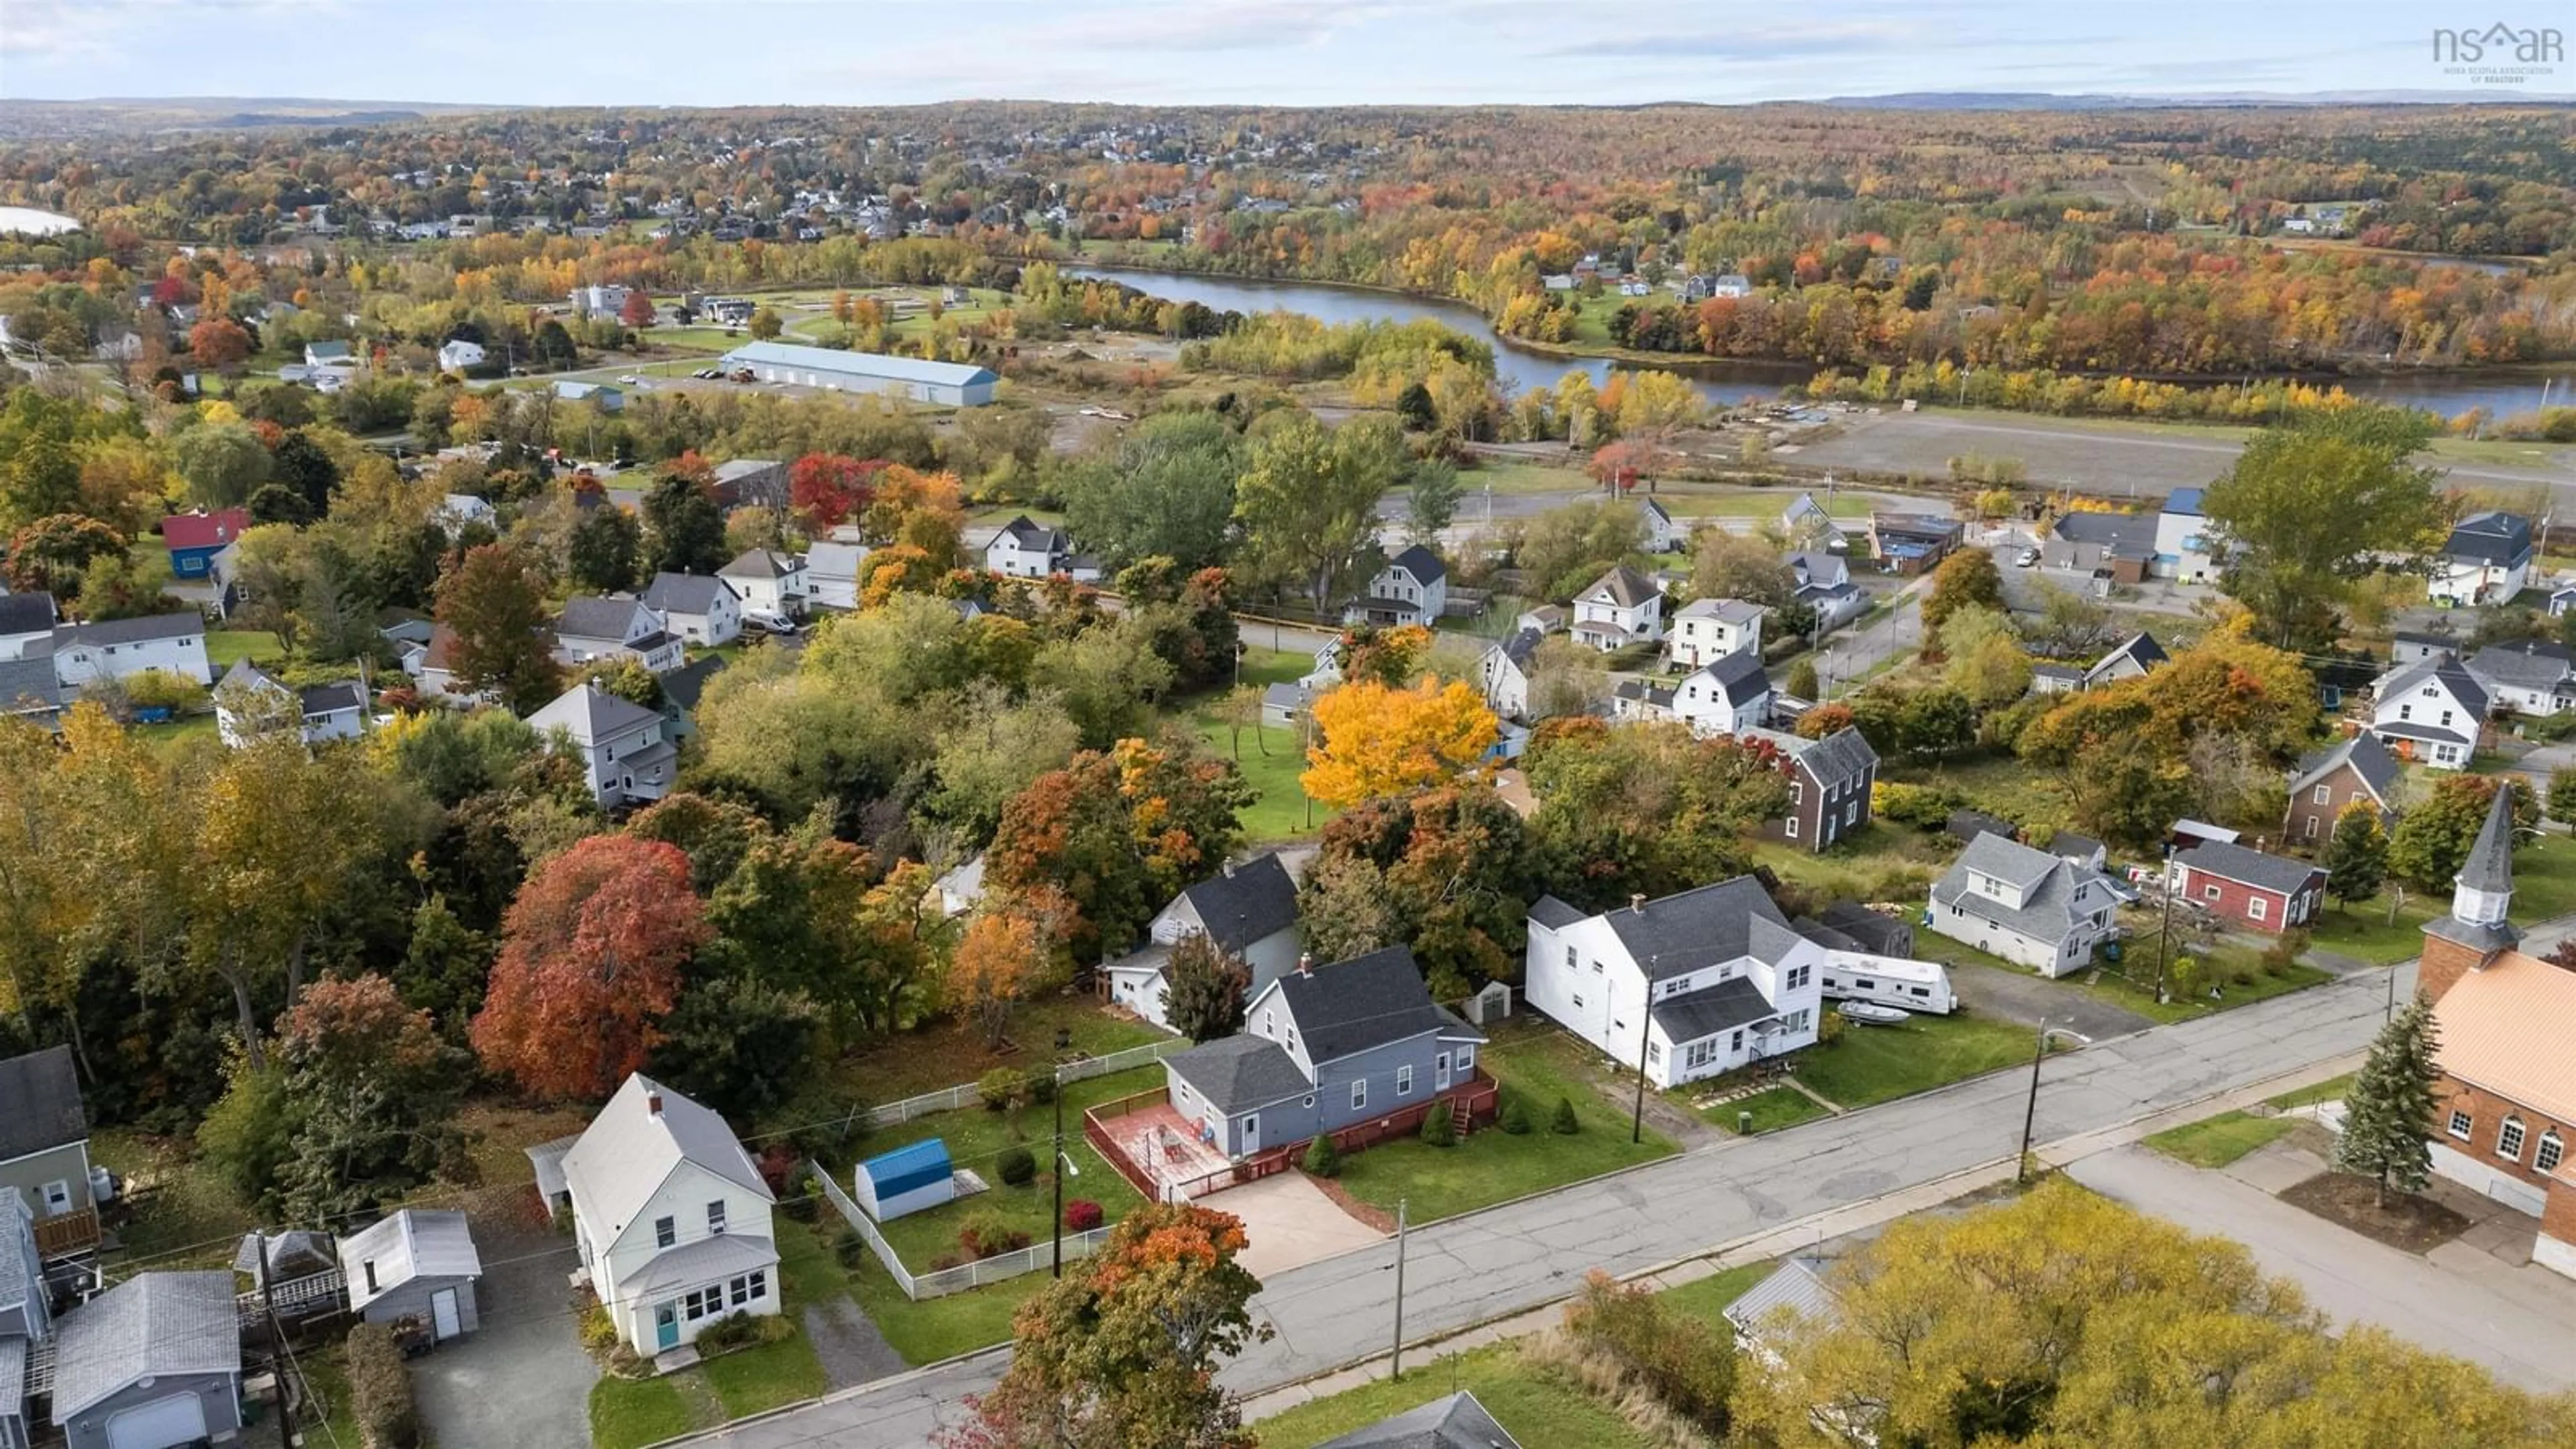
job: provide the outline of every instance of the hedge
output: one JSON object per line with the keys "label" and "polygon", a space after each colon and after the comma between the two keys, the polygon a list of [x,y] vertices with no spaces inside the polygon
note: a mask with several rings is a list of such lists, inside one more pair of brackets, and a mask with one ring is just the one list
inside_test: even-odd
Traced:
{"label": "hedge", "polygon": [[372,1449],[416,1449],[421,1442],[420,1422],[407,1365],[387,1325],[367,1323],[353,1329],[344,1345],[353,1412],[365,1444]]}

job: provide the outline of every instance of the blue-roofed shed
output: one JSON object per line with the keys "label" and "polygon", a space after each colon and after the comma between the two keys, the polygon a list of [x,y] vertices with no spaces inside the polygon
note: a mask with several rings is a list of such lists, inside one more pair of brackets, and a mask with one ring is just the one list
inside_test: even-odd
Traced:
{"label": "blue-roofed shed", "polygon": [[855,1174],[854,1195],[857,1204],[879,1222],[950,1202],[954,1197],[954,1171],[943,1139],[932,1138],[862,1161]]}

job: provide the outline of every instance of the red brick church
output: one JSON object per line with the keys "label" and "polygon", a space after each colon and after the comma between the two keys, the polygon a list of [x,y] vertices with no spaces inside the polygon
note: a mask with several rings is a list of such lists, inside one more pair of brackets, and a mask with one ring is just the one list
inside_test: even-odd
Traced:
{"label": "red brick church", "polygon": [[2522,935],[2508,920],[2513,893],[2511,783],[2500,786],[2487,819],[2456,881],[2451,914],[2427,923],[2418,987],[2433,1000],[2439,1038],[2432,1167],[2436,1172],[2541,1219],[2532,1260],[2576,1279],[2576,1086],[2576,974],[2518,950]]}

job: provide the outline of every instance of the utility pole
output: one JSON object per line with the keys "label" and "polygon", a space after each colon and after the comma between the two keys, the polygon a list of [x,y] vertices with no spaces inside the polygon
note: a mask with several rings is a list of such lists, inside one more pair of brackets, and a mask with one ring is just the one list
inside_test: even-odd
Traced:
{"label": "utility pole", "polygon": [[1053,1224],[1053,1256],[1051,1277],[1061,1280],[1063,1261],[1062,1251],[1064,1219],[1063,1189],[1066,1161],[1063,1132],[1063,1099],[1060,1061],[1051,1068],[1054,1119],[1053,1138],[1054,1160],[1050,1166],[1054,1183]]}
{"label": "utility pole", "polygon": [[1403,1344],[1403,1312],[1404,1278],[1408,1221],[1406,1198],[1400,1197],[1396,1237],[1394,1328],[1391,1358],[1390,1379],[1401,1380],[1401,1352]]}
{"label": "utility pole", "polygon": [[1645,1092],[1647,1060],[1651,1039],[1651,1003],[1653,987],[1651,975],[1654,964],[1660,960],[1657,956],[1650,959],[1650,973],[1645,997],[1640,1004],[1641,1018],[1640,1047],[1637,1065],[1637,1079],[1632,1120],[1632,1144],[1642,1144],[1642,1109]]}
{"label": "utility pole", "polygon": [[2020,1148],[2016,1162],[2016,1185],[2027,1184],[2031,1141],[2034,1132],[2036,1100],[2040,1079],[2041,1064],[2045,1057],[2048,1029],[2044,1017],[2039,1024]]}
{"label": "utility pole", "polygon": [[2159,951],[2155,989],[2155,998],[2160,1005],[2166,1002],[2167,969],[2170,952],[2170,931],[2174,889],[2172,869],[2173,846],[2169,840],[2163,850],[2164,866],[2162,885],[2163,906],[2159,942]]}
{"label": "utility pole", "polygon": [[262,1308],[271,1336],[271,1369],[277,1385],[278,1421],[281,1449],[294,1449],[290,1407],[291,1399],[284,1334],[275,1311],[272,1276],[266,1252],[267,1236],[264,1229],[255,1229],[253,1235],[256,1252],[255,1276],[262,1301]]}

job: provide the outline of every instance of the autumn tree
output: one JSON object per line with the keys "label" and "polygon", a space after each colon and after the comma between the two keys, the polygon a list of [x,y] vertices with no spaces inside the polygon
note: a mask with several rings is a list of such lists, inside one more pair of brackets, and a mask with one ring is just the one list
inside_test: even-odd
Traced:
{"label": "autumn tree", "polygon": [[2345,1119],[2334,1149],[2334,1168],[2373,1180],[2378,1205],[2385,1208],[2389,1192],[2419,1193],[2430,1183],[2430,1148],[2441,1069],[2438,1060],[2439,1031],[2431,999],[2420,991],[2380,1032],[2345,1097]]}
{"label": "autumn tree", "polygon": [[924,472],[895,463],[876,474],[874,495],[860,513],[862,534],[873,546],[917,549],[926,577],[934,579],[965,563],[962,540],[965,518],[960,481],[950,472]]}
{"label": "autumn tree", "polygon": [[2388,839],[2378,806],[2371,801],[2356,799],[2336,817],[2322,862],[2328,872],[2327,890],[2342,904],[2374,898],[2383,885],[2388,869]]}
{"label": "autumn tree", "polygon": [[2436,541],[2446,508],[2438,492],[2440,470],[2410,461],[2430,440],[2420,415],[2384,408],[2355,408],[2343,413],[2319,413],[2255,433],[2230,469],[2204,491],[2203,510],[2213,529],[2229,546],[2222,586],[2255,614],[2262,638],[2283,648],[2320,649],[2333,643],[2339,609],[2373,555],[2417,553]]}
{"label": "autumn tree", "polygon": [[292,1118],[291,1147],[275,1197],[285,1213],[296,1221],[324,1221],[398,1199],[430,1177],[466,1145],[453,1115],[469,1079],[465,1054],[442,1039],[428,1012],[407,1006],[388,977],[366,974],[316,981],[279,1023],[277,1055],[285,1070],[281,1107]]}
{"label": "autumn tree", "polygon": [[[2448,890],[2466,860],[2488,814],[2498,782],[2497,778],[2456,772],[2445,776],[2406,807],[2388,841],[2385,866],[2389,872],[2428,894]],[[2529,790],[2514,791],[2512,844],[2519,846],[2526,838],[2522,828],[2536,827],[2538,808]]]}
{"label": "autumn tree", "polygon": [[451,634],[448,662],[458,683],[468,692],[490,691],[523,716],[541,706],[560,692],[560,671],[550,652],[545,632],[553,621],[538,573],[522,553],[508,545],[494,543],[472,548],[438,581],[436,621]]}
{"label": "autumn tree", "polygon": [[271,473],[273,462],[269,450],[250,426],[234,423],[204,423],[179,435],[172,447],[177,467],[186,482],[189,501],[208,510],[242,506]]}
{"label": "autumn tree", "polygon": [[78,595],[84,575],[101,558],[122,558],[128,542],[107,524],[76,514],[57,514],[34,520],[9,537],[5,572],[12,590],[49,592],[66,601]]}
{"label": "autumn tree", "polygon": [[1240,1221],[1229,1214],[1190,1204],[1150,1204],[1124,1216],[1097,1253],[1067,1267],[1065,1276],[1020,1308],[1015,1318],[1011,1367],[991,1392],[974,1401],[974,1417],[941,1438],[946,1449],[1124,1449],[1147,1445],[1218,1449],[1251,1449],[1255,1438],[1242,1427],[1238,1403],[1215,1381],[1218,1364],[1271,1332],[1252,1318],[1248,1305],[1261,1283],[1239,1263],[1247,1241]]}
{"label": "autumn tree", "polygon": [[1401,689],[1422,676],[1435,641],[1431,629],[1417,624],[1382,628],[1361,623],[1345,630],[1341,637],[1340,669],[1345,682],[1372,682],[1390,689]]}
{"label": "autumn tree", "polygon": [[819,453],[800,456],[789,468],[789,506],[806,530],[818,539],[868,508],[873,495],[872,478],[885,465],[858,460],[844,455]]}
{"label": "autumn tree", "polygon": [[659,1038],[658,1025],[679,999],[683,968],[710,936],[700,899],[690,885],[688,859],[672,845],[620,836],[591,836],[533,870],[508,912],[484,1007],[473,1020],[470,1038],[488,1067],[510,1076],[532,1094],[550,1098],[599,1100],[639,1067]]}
{"label": "autumn tree", "polygon": [[667,464],[646,495],[643,504],[647,558],[651,572],[713,574],[730,560],[725,551],[723,515],[713,499],[713,470],[692,451]]}
{"label": "autumn tree", "polygon": [[1937,642],[1941,629],[1952,614],[1966,606],[1981,606],[2003,616],[2008,610],[2001,574],[1990,551],[1972,547],[1955,550],[1935,568],[1931,588],[1921,607],[1927,657],[1938,658]]}
{"label": "autumn tree", "polygon": [[196,323],[189,332],[189,352],[200,366],[228,374],[238,369],[250,356],[252,349],[251,338],[245,329],[228,318],[209,317]]}
{"label": "autumn tree", "polygon": [[583,589],[605,593],[634,588],[643,541],[641,528],[634,515],[622,508],[603,502],[584,511],[567,536],[565,561],[572,583]]}
{"label": "autumn tree", "polygon": [[651,294],[641,289],[630,290],[620,309],[619,320],[625,326],[636,329],[645,329],[653,326],[656,316],[656,309]]}
{"label": "autumn tree", "polygon": [[1123,740],[1112,751],[1079,753],[1065,767],[1040,776],[1005,806],[986,860],[987,887],[1024,894],[1047,888],[1062,890],[1071,906],[1065,937],[1076,962],[1092,962],[1124,944],[1180,889],[1213,872],[1242,839],[1236,815],[1253,797],[1232,763],[1201,752],[1195,742],[1176,738],[1165,744]]}
{"label": "autumn tree", "polygon": [[1156,413],[1119,437],[1112,448],[1076,462],[1065,473],[1063,485],[1068,529],[1114,568],[1155,556],[1170,558],[1184,571],[1223,562],[1244,452],[1240,437],[1218,415],[1200,410]]}
{"label": "autumn tree", "polygon": [[998,1051],[1005,1042],[1012,1007],[1036,994],[1051,979],[1051,948],[1038,922],[1008,902],[975,917],[958,943],[945,980],[949,1003],[961,1018],[975,1022],[989,1051]]}
{"label": "autumn tree", "polygon": [[1441,782],[1479,762],[1499,737],[1497,719],[1472,686],[1457,680],[1444,686],[1427,677],[1413,688],[1400,689],[1365,680],[1344,684],[1318,698],[1312,707],[1317,739],[1309,751],[1310,767],[1299,776],[1306,793],[1324,803],[1342,808],[1373,798],[1400,796]]}
{"label": "autumn tree", "polygon": [[1522,760],[1541,807],[1529,824],[1551,890],[1587,910],[1609,908],[1640,892],[1654,898],[1739,872],[1749,865],[1749,833],[1788,812],[1788,789],[1777,753],[1724,740],[1702,740],[1683,724],[1640,724],[1612,728],[1596,718],[1555,720],[1538,730]]}
{"label": "autumn tree", "polygon": [[755,340],[774,340],[785,330],[783,320],[774,309],[764,306],[754,311],[748,321],[747,330]]}
{"label": "autumn tree", "polygon": [[1233,518],[1242,531],[1245,565],[1255,578],[1302,590],[1319,618],[1362,555],[1373,546],[1378,501],[1401,473],[1405,452],[1400,429],[1389,417],[1366,416],[1329,431],[1309,413],[1299,410],[1273,414],[1254,426],[1236,485]]}
{"label": "autumn tree", "polygon": [[1318,857],[1301,890],[1301,913],[1308,949],[1327,961],[1343,960],[1394,944],[1410,947],[1437,994],[1446,999],[1465,995],[1488,981],[1508,978],[1521,958],[1526,928],[1526,903],[1545,887],[1540,855],[1518,815],[1490,789],[1453,785],[1398,800],[1371,800],[1332,820],[1323,831]]}

